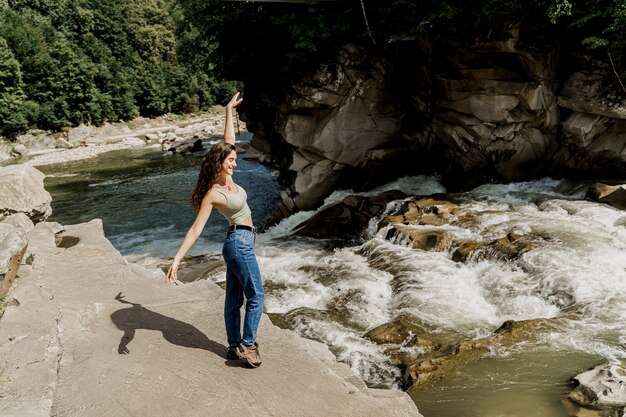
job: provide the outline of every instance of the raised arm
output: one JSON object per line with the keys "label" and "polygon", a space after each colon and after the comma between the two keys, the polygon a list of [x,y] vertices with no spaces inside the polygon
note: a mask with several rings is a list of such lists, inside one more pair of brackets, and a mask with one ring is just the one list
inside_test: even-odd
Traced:
{"label": "raised arm", "polygon": [[234,144],[235,142],[235,135],[233,122],[233,118],[234,108],[244,100],[239,98],[239,92],[237,92],[231,99],[226,106],[226,113],[224,133],[224,142]]}

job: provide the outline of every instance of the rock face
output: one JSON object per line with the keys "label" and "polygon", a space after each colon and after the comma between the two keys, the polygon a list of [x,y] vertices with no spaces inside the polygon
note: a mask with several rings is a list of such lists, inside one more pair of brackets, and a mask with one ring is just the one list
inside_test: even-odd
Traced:
{"label": "rock face", "polygon": [[562,123],[563,135],[562,144],[554,161],[569,172],[586,171],[622,178],[626,168],[626,104],[624,98],[624,93],[612,91],[607,93],[606,79],[611,70],[604,65],[582,61],[579,68],[569,76],[559,93],[558,101],[560,107],[567,110],[570,114]]}
{"label": "rock face", "polygon": [[19,212],[25,213],[35,222],[46,219],[51,213],[51,196],[43,187],[44,174],[31,166],[26,164],[21,164],[0,168],[0,213],[9,214]]}
{"label": "rock face", "polygon": [[[611,69],[582,57],[565,57],[549,51],[540,55],[518,48],[519,28],[492,35],[497,41],[477,40],[473,46],[434,51],[426,40],[416,39],[397,50],[389,49],[383,57],[353,45],[344,46],[335,61],[321,65],[317,73],[295,86],[270,122],[251,121],[250,126],[258,126],[251,145],[262,152],[261,161],[273,161],[279,168],[284,189],[282,206],[275,216],[275,221],[296,211],[316,207],[336,187],[366,188],[378,182],[387,180],[390,173],[401,175],[438,172],[449,189],[464,189],[489,181],[512,181],[529,179],[544,175],[563,176],[568,175],[622,178],[626,168],[626,102],[623,94],[607,84]],[[564,58],[569,65],[560,65]]]}
{"label": "rock face", "polygon": [[402,112],[389,93],[389,65],[384,59],[370,56],[361,49],[353,45],[348,45],[342,49],[335,63],[323,66],[311,77],[295,87],[292,95],[287,100],[275,123],[275,130],[282,140],[281,150],[274,150],[257,135],[253,140],[253,147],[279,154],[284,176],[292,176],[293,180],[283,196],[282,206],[277,213],[279,219],[284,216],[279,215],[281,209],[285,214],[317,207],[323,198],[343,182],[347,175],[354,175],[355,170],[367,178],[362,178],[364,183],[375,173],[378,161],[386,152],[385,147],[400,133]]}

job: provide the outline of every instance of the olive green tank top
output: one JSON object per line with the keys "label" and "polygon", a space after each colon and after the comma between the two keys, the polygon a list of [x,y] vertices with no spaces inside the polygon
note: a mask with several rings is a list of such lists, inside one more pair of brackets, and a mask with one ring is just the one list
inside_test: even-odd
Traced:
{"label": "olive green tank top", "polygon": [[247,203],[247,194],[243,188],[235,184],[238,190],[237,193],[231,194],[227,194],[217,190],[220,193],[226,198],[227,203],[225,207],[217,207],[218,211],[227,219],[230,225],[237,224],[242,224],[251,215],[251,211]]}

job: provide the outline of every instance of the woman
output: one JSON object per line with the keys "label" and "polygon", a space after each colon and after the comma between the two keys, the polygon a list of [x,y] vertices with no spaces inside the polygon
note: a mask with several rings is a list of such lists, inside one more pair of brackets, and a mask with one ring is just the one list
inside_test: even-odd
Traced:
{"label": "woman", "polygon": [[[262,364],[256,339],[258,326],[262,315],[264,296],[262,280],[254,250],[256,235],[245,191],[233,181],[232,177],[236,162],[236,152],[233,122],[233,108],[242,102],[237,92],[227,105],[224,135],[224,142],[214,145],[204,157],[191,201],[198,214],[176,254],[166,276],[166,281],[171,284],[177,280],[177,271],[184,256],[200,235],[214,206],[229,222],[229,228],[223,248],[223,256],[227,266],[224,317],[229,348],[226,356],[230,359],[243,359],[251,366],[255,368]],[[243,304],[244,295],[247,300],[242,337],[241,328],[240,309]]]}

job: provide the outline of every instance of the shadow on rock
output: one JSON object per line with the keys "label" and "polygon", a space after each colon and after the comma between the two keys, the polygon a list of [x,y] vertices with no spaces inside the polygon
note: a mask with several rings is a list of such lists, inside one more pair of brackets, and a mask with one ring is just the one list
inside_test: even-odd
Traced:
{"label": "shadow on rock", "polygon": [[205,349],[223,357],[226,355],[226,346],[209,339],[204,333],[192,325],[152,311],[144,307],[140,304],[134,303],[125,300],[121,292],[114,298],[122,303],[131,305],[131,307],[118,310],[111,314],[111,319],[116,326],[118,328],[124,332],[119,344],[118,351],[119,354],[127,354],[130,352],[127,346],[133,339],[137,329],[155,330],[160,331],[165,339],[169,342],[176,345],[192,348]]}

